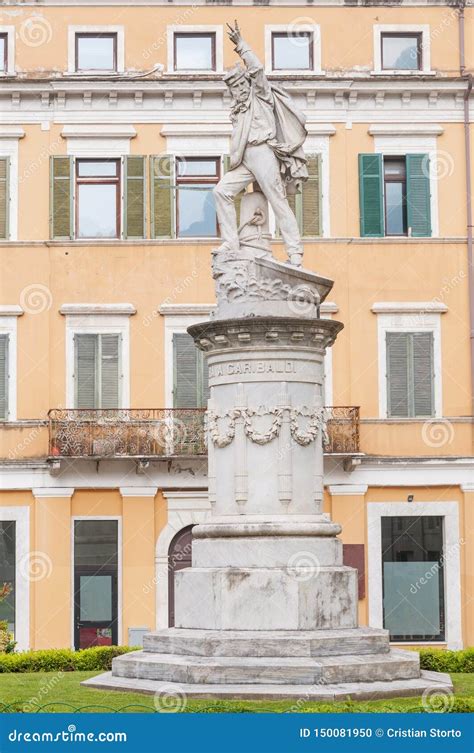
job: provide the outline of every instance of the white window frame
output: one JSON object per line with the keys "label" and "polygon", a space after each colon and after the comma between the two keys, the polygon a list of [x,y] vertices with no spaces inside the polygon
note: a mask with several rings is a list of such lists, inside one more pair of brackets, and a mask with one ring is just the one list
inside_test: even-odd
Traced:
{"label": "white window frame", "polygon": [[[6,419],[0,419],[0,425],[17,420],[17,383],[18,379],[17,368],[17,322],[18,318],[23,312],[20,307],[13,307],[6,306],[0,308],[0,335],[6,335],[8,338],[8,414]],[[18,312],[13,310],[18,308]],[[4,315],[6,311],[8,315]]]}
{"label": "white window frame", "polygon": [[[222,74],[224,69],[223,56],[223,25],[192,25],[174,24],[167,26],[167,72],[176,75],[180,75],[188,73],[199,75],[203,75]],[[175,33],[182,34],[215,34],[215,70],[208,70],[204,71],[195,69],[186,69],[174,70],[174,37]]]}
{"label": "white window frame", "polygon": [[214,307],[212,304],[207,305],[205,303],[202,307],[202,313],[193,315],[194,314],[178,313],[180,308],[176,305],[175,310],[171,313],[163,313],[164,319],[164,349],[165,371],[165,407],[173,408],[174,364],[173,339],[174,334],[183,333],[187,333],[187,328],[192,325],[206,321],[206,311],[208,319]]}
{"label": "white window frame", "polygon": [[15,26],[11,25],[0,25],[0,34],[7,34],[7,61],[6,63],[7,67],[5,71],[0,71],[0,77],[10,76],[15,75]]}
{"label": "white window frame", "polygon": [[21,651],[29,650],[30,645],[30,608],[30,582],[28,578],[30,550],[30,508],[26,506],[0,506],[0,521],[15,521],[16,525],[15,550],[15,591],[15,639],[17,643],[16,650]]}
{"label": "white window frame", "polygon": [[130,407],[130,329],[129,320],[130,314],[113,314],[104,312],[100,313],[66,314],[66,406],[71,409],[75,409],[75,361],[74,338],[75,334],[116,334],[121,335],[120,343],[121,343],[119,358],[119,408],[126,409]]}
{"label": "white window frame", "polygon": [[81,516],[72,516],[71,519],[71,647],[74,651],[75,640],[74,607],[74,582],[75,576],[74,565],[75,561],[74,538],[75,521],[87,521],[114,520],[118,521],[117,540],[118,553],[117,574],[117,639],[118,645],[122,645],[123,623],[123,597],[122,593],[123,587],[123,574],[122,569],[123,547],[122,524],[122,517],[114,515],[106,516],[100,516],[85,515]]}
{"label": "white window frame", "polygon": [[[442,417],[442,368],[441,345],[441,314],[448,310],[444,307],[433,313],[429,313],[432,302],[412,304],[402,304],[398,305],[407,309],[403,312],[397,311],[397,304],[374,304],[372,311],[377,314],[378,346],[379,418],[388,419],[387,366],[386,333],[391,332],[427,332],[433,335],[433,375],[434,417]],[[413,417],[406,419],[393,417],[394,422],[406,420],[414,421],[427,420],[422,417]],[[389,313],[384,313],[384,307],[389,307]]]}
{"label": "white window frame", "polygon": [[368,571],[371,575],[368,579],[368,593],[369,623],[371,627],[383,628],[383,586],[381,530],[381,517],[392,516],[440,516],[444,518],[444,538],[443,543],[445,594],[446,633],[442,646],[446,643],[448,649],[457,650],[462,648],[461,595],[461,575],[459,550],[461,546],[458,502],[378,502],[374,501],[367,504]]}
{"label": "white window frame", "polygon": [[19,140],[25,136],[25,131],[21,126],[11,125],[0,125],[0,157],[9,157],[9,205],[8,228],[8,241],[14,241],[18,240],[18,195],[19,185],[23,179],[23,175],[19,176]]}
{"label": "white window frame", "polygon": [[[284,75],[311,76],[315,74],[322,75],[324,73],[321,68],[321,40],[320,25],[308,22],[306,23],[284,24],[275,24],[265,25],[265,71],[276,76],[280,74]],[[306,32],[312,34],[312,43],[313,47],[312,52],[313,68],[308,70],[304,69],[279,69],[273,70],[272,65],[272,33],[282,33],[286,32],[291,33]]]}
{"label": "white window frame", "polygon": [[[430,44],[431,40],[429,24],[374,24],[373,29],[374,61],[374,68],[371,75],[397,76],[416,75],[435,75],[435,72],[431,70],[431,51]],[[382,33],[411,34],[421,34],[421,59],[422,67],[416,70],[396,69],[382,69]]]}
{"label": "white window frame", "polygon": [[90,76],[95,71],[76,71],[76,34],[109,34],[113,33],[117,35],[117,66],[116,70],[106,71],[100,71],[100,75],[114,75],[125,72],[125,34],[123,25],[68,25],[68,73],[73,74],[79,77],[84,76]]}
{"label": "white window frame", "polygon": [[[402,125],[380,124],[369,126],[369,132],[374,138],[374,152],[383,156],[394,156],[405,157],[410,154],[429,154],[430,165],[438,165],[437,137],[443,133],[443,129],[435,124],[426,126],[422,125]],[[438,186],[438,180],[435,173],[430,176],[430,194],[431,238],[439,237]]]}
{"label": "white window frame", "polygon": [[[333,388],[333,348],[331,347],[326,349],[324,357],[323,366],[324,383],[323,384],[323,393],[324,405],[329,407],[334,405]],[[334,314],[339,311],[337,304],[327,301],[323,301],[321,305],[321,319],[331,320]]]}

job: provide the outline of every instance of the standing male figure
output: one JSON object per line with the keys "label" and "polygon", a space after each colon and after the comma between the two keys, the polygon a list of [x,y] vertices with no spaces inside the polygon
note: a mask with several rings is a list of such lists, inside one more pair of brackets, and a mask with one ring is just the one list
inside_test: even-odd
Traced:
{"label": "standing male figure", "polygon": [[245,63],[245,70],[239,63],[225,74],[224,78],[233,98],[231,117],[233,128],[230,147],[230,169],[215,187],[214,194],[221,235],[223,242],[219,251],[236,252],[240,248],[234,198],[252,182],[256,181],[272,208],[291,264],[297,266],[302,264],[303,247],[296,219],[288,203],[286,192],[295,193],[299,183],[307,178],[306,161],[302,147],[306,137],[305,116],[294,105],[288,94],[278,87],[270,85],[261,62],[242,38],[237,22],[234,29],[229,24],[229,38],[234,42],[236,51]]}

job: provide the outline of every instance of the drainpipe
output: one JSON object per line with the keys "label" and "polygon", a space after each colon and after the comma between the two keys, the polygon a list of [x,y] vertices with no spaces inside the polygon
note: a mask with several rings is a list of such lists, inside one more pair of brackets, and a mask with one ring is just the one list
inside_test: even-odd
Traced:
{"label": "drainpipe", "polygon": [[466,80],[467,84],[464,96],[464,135],[465,153],[466,187],[467,244],[468,266],[469,309],[470,343],[471,389],[471,415],[474,415],[474,272],[473,249],[473,223],[472,200],[472,182],[471,175],[472,171],[471,154],[470,121],[470,98],[473,87],[473,79],[472,74],[465,74],[465,33],[464,0],[459,4],[459,43],[460,65],[460,75]]}

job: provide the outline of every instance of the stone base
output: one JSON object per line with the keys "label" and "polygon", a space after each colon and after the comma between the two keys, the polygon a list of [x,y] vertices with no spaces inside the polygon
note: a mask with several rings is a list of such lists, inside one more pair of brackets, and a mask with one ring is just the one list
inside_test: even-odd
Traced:
{"label": "stone base", "polygon": [[421,696],[425,691],[434,690],[446,693],[452,692],[453,688],[449,675],[436,672],[421,671],[419,678],[412,679],[319,685],[302,685],[248,684],[244,685],[232,684],[225,685],[219,684],[213,685],[205,683],[195,684],[182,684],[143,679],[135,679],[114,676],[109,672],[82,682],[84,686],[92,688],[149,694],[164,698],[175,695],[179,701],[181,710],[185,708],[186,698],[195,699],[283,700],[292,698],[295,702],[295,711],[299,711],[300,705],[308,701],[322,701],[369,700]]}

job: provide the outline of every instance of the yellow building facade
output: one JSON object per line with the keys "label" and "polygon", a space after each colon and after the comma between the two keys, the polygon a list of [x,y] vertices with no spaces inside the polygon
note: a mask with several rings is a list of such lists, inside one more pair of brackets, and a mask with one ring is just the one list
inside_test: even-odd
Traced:
{"label": "yellow building facade", "polygon": [[[334,520],[342,524],[346,563],[358,567],[360,623],[389,628],[394,643],[458,648],[474,644],[474,468],[472,343],[473,320],[472,237],[473,126],[474,10],[472,3],[407,2],[360,5],[329,0],[319,3],[186,3],[45,1],[4,3],[0,10],[0,583],[8,583],[9,596],[0,604],[0,618],[8,620],[19,649],[138,643],[144,631],[173,624],[173,572],[191,563],[191,527],[209,516],[204,418],[207,389],[206,369],[185,331],[210,315],[214,302],[210,255],[218,233],[211,190],[228,165],[231,103],[221,73],[236,60],[225,30],[235,17],[273,84],[283,84],[307,115],[310,179],[293,203],[304,240],[304,266],[336,281],[321,314],[344,322],[344,329],[326,359],[325,505]],[[273,222],[274,252],[283,261],[283,246]]]}

